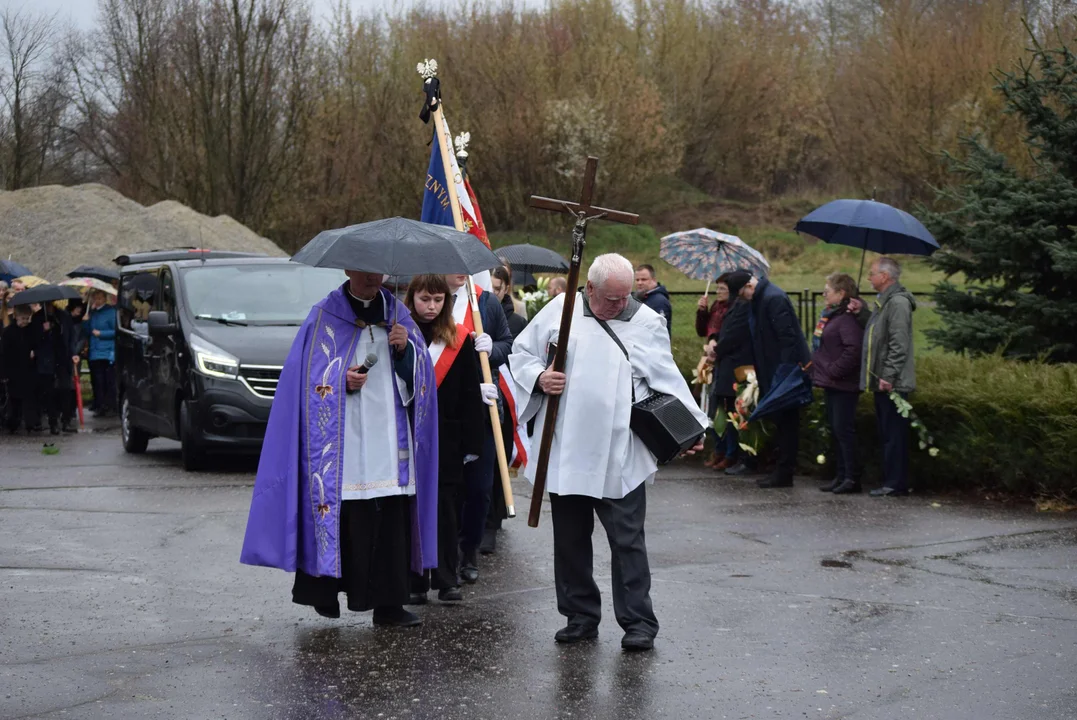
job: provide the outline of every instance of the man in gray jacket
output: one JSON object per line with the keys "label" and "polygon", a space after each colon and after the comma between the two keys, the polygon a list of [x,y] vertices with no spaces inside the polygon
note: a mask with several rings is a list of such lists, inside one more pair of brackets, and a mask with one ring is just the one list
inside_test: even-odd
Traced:
{"label": "man in gray jacket", "polygon": [[865,329],[860,388],[873,391],[880,438],[882,442],[884,486],[869,493],[877,497],[908,495],[908,442],[910,426],[909,419],[902,417],[890,396],[892,391],[906,398],[915,388],[915,371],[912,326],[912,314],[916,307],[915,297],[899,283],[901,269],[897,262],[887,257],[880,257],[872,263],[868,277],[877,294],[875,309]]}

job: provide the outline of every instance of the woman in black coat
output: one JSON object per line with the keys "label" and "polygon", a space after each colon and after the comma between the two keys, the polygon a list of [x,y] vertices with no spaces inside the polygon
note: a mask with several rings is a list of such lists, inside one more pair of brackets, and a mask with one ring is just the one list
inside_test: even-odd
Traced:
{"label": "woman in black coat", "polygon": [[48,416],[50,432],[54,435],[60,434],[60,421],[62,416],[64,432],[74,432],[72,414],[66,402],[70,393],[74,392],[73,340],[73,325],[70,318],[64,310],[57,309],[50,304],[34,315],[31,325],[31,344],[33,348],[36,377],[38,409]]}
{"label": "woman in black coat", "polygon": [[[735,369],[753,363],[752,344],[748,319],[751,304],[738,299],[729,310],[724,319],[722,328],[716,339],[715,352],[715,369],[709,406],[716,409],[721,408],[727,413],[732,411],[737,393],[735,387],[736,382]],[[738,462],[740,457],[739,436],[733,424],[727,424],[723,440],[725,458],[715,466],[717,470],[736,469],[729,474],[743,474],[743,463]]]}
{"label": "woman in black coat", "polygon": [[426,592],[431,588],[439,590],[438,599],[446,603],[463,600],[459,585],[459,529],[463,498],[463,472],[465,463],[476,460],[483,450],[486,415],[481,392],[477,357],[471,335],[453,320],[449,288],[442,275],[418,275],[410,281],[405,302],[427,343],[435,370],[438,398],[439,479],[438,484],[438,567],[422,576],[413,575],[411,604],[426,603]]}

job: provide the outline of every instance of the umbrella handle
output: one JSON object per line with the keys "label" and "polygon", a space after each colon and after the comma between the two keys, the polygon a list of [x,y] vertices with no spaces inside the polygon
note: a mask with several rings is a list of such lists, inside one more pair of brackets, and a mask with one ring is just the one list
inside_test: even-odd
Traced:
{"label": "umbrella handle", "polygon": [[709,289],[711,282],[710,278],[709,280],[708,278],[707,285],[705,291],[704,298],[706,299],[709,295]]}

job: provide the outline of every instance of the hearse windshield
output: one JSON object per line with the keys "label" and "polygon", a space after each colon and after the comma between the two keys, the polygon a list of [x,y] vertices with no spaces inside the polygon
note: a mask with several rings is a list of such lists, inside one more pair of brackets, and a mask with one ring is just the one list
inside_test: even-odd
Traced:
{"label": "hearse windshield", "polygon": [[276,325],[300,325],[306,318],[312,306],[345,281],[346,277],[341,270],[312,267],[295,263],[210,265],[182,269],[181,275],[191,313],[200,321],[239,326]]}

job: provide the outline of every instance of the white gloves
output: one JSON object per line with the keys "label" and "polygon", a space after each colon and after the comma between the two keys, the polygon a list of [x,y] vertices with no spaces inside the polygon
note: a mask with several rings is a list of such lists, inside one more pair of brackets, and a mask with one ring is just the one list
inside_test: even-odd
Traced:
{"label": "white gloves", "polygon": [[497,388],[494,384],[480,383],[480,393],[485,404],[492,406],[496,403],[498,392]]}
{"label": "white gloves", "polygon": [[473,338],[476,351],[482,353],[480,352],[490,353],[492,349],[493,345],[491,337],[485,333],[476,334],[472,333]]}

